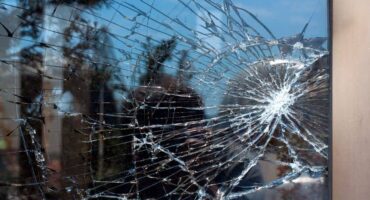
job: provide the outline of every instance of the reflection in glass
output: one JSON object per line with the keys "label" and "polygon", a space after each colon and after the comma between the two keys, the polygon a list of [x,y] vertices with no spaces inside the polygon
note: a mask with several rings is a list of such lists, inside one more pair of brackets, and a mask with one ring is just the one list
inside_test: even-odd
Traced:
{"label": "reflection in glass", "polygon": [[23,1],[1,0],[0,5],[0,63],[1,67],[0,104],[0,199],[329,199],[328,177],[330,85],[329,80],[330,74],[327,25],[327,0],[295,2],[291,0],[247,2],[239,0],[162,0],[119,1],[115,0],[87,0],[63,1],[55,0]]}

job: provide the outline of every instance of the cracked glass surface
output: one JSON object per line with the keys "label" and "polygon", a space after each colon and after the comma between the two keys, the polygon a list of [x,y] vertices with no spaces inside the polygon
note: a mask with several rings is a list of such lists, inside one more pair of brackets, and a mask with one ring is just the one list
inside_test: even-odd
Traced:
{"label": "cracked glass surface", "polygon": [[34,1],[0,0],[0,131],[0,199],[256,199],[329,199],[330,106],[330,72],[328,42],[327,0],[309,1],[277,0],[252,1],[232,0],[43,0]]}

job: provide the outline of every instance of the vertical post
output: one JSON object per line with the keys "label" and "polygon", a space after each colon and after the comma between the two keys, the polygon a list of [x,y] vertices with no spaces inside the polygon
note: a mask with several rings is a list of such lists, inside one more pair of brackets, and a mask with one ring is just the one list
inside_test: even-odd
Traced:
{"label": "vertical post", "polygon": [[[19,173],[20,181],[26,184],[35,184],[34,186],[20,187],[20,194],[30,199],[45,199],[43,187],[44,188],[47,173],[46,170],[46,161],[44,155],[42,144],[43,138],[43,127],[44,119],[42,115],[42,100],[43,102],[42,87],[43,83],[41,73],[31,73],[35,71],[38,72],[42,71],[43,65],[43,49],[35,43],[33,45],[25,47],[21,50],[19,56],[21,61],[20,82],[20,116],[22,119],[20,126],[20,154],[18,159],[20,169]],[[43,22],[44,5],[42,1],[21,1],[20,6],[24,8],[23,12],[20,16],[21,22],[21,35],[30,37],[36,41],[41,37],[41,31],[39,27]]]}
{"label": "vertical post", "polygon": [[98,156],[98,172],[97,176],[100,180],[103,176],[104,164],[104,136],[103,138],[104,131],[103,133],[104,127],[103,128],[104,118],[104,87],[102,87],[104,83],[101,83],[100,85],[101,87],[99,91],[99,137]]}

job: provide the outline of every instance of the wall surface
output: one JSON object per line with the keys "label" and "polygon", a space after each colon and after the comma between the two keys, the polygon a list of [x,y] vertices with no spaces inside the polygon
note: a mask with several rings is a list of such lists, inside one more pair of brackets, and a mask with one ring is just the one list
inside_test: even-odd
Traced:
{"label": "wall surface", "polygon": [[333,0],[333,200],[363,200],[370,199],[370,0]]}

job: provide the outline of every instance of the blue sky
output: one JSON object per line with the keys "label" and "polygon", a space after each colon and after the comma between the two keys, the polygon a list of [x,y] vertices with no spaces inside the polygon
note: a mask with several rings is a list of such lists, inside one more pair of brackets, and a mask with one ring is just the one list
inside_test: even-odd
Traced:
{"label": "blue sky", "polygon": [[312,17],[310,24],[307,30],[307,36],[311,37],[314,36],[327,36],[327,0],[255,0],[240,0],[241,4],[243,5],[258,16],[278,37],[282,37],[295,34],[301,31],[305,23]]}
{"label": "blue sky", "polygon": [[[293,35],[299,33],[307,21],[311,18],[311,21],[306,33],[307,37],[318,36],[327,36],[327,0],[233,0],[234,4],[250,11],[256,15],[277,37],[283,37]],[[146,0],[145,2],[152,5],[159,10],[172,17],[178,17],[180,21],[184,22],[191,27],[196,27],[199,21],[196,16],[187,9],[177,0]],[[121,2],[127,2],[146,12],[151,17],[161,21],[169,23],[170,21],[161,14],[152,9],[146,5],[137,0],[119,1]],[[123,20],[113,9],[105,8],[98,11],[103,16],[123,25],[132,26],[128,21]],[[123,13],[128,16],[135,16],[135,13],[116,4],[115,8],[119,9]],[[142,23],[148,23],[147,18],[138,16],[138,21]],[[150,34],[154,36],[159,36],[158,33],[151,33],[150,30],[145,30],[143,34]],[[117,29],[122,33],[122,29],[118,27],[110,26],[112,33]],[[214,14],[217,14],[216,10],[210,7],[209,11]],[[223,2],[220,0],[216,0],[216,2]],[[196,1],[200,3],[205,1]],[[159,26],[152,26],[157,27],[164,28]]]}
{"label": "blue sky", "polygon": [[[127,60],[120,51],[113,51],[118,60],[122,60],[118,67],[122,69],[122,76],[126,77],[126,85],[130,85],[133,67],[137,65],[138,59],[137,55],[145,52],[140,43],[145,43],[145,36],[149,36],[158,41],[163,39],[167,39],[174,35],[180,35],[194,38],[194,33],[175,23],[171,19],[177,19],[193,30],[205,33],[209,32],[202,27],[205,26],[205,21],[198,16],[208,16],[207,11],[214,16],[221,19],[220,21],[213,19],[217,26],[221,26],[221,23],[226,23],[226,16],[215,8],[208,5],[202,0],[195,0],[205,7],[205,9],[198,8],[192,3],[186,5],[190,5],[195,13],[180,3],[180,0],[145,0],[144,3],[139,0],[111,0],[116,2],[95,10],[93,15],[84,13],[84,15],[92,21],[97,21],[100,25],[108,27],[111,33],[121,36],[129,35],[131,30],[135,31],[135,34],[131,35],[128,40],[121,41],[113,39],[113,46],[119,49],[127,51],[133,57]],[[234,4],[248,10],[258,17],[274,34],[278,38],[291,36],[300,33],[305,24],[311,19],[311,21],[306,32],[306,37],[327,37],[327,0],[233,0]],[[206,84],[194,81],[195,84],[202,84],[202,86],[196,85],[192,85],[196,88],[201,89],[206,102],[209,106],[218,104],[215,99],[221,100],[222,91],[210,90]],[[217,50],[221,51],[226,44],[213,35],[199,35],[198,37],[209,46],[213,47]],[[68,24],[64,21],[60,21],[56,20],[46,25],[53,30],[61,29]],[[68,19],[71,7],[61,7],[55,14],[56,16]],[[243,15],[243,19],[262,32],[263,37],[267,35],[261,27],[252,19],[246,15]],[[164,66],[166,72],[172,74],[176,73],[176,69],[167,66],[173,66],[176,59]],[[137,16],[137,12],[132,11],[124,6],[127,6],[133,10],[137,9],[144,12],[146,16],[143,15]],[[51,40],[56,37],[55,33],[45,31],[44,35],[50,37]],[[149,6],[146,3],[159,10],[170,17],[170,19]],[[199,71],[204,70],[207,66],[202,66],[196,63]],[[6,0],[5,2],[15,5],[17,0]],[[168,29],[159,23],[165,23],[171,26],[173,29]],[[184,45],[178,45],[177,50],[185,49]],[[225,79],[232,78],[233,75],[224,75]],[[203,59],[204,63],[210,63],[212,60]],[[222,69],[222,66],[215,66],[215,70]],[[154,19],[159,22],[150,21],[147,16]],[[221,4],[222,0],[213,0]],[[190,2],[190,0],[181,0],[184,2]],[[54,10],[51,6],[48,12]],[[135,18],[135,21],[130,21],[131,18]],[[218,84],[225,84],[223,81]],[[58,42],[54,39],[53,43]],[[147,24],[150,28],[146,27]]]}
{"label": "blue sky", "polygon": [[[307,37],[327,37],[327,0],[233,0],[233,3],[240,7],[247,9],[259,18],[273,33],[278,38],[291,36],[300,33],[306,23],[310,20],[310,24],[307,29],[305,35]],[[199,18],[199,16],[209,16],[205,11],[208,11],[216,17],[221,19],[222,22],[214,20],[218,27],[223,22],[226,23],[226,18],[224,14],[216,9],[204,3],[206,1],[196,1],[205,6],[205,9],[198,8],[192,3],[188,4],[194,9],[194,13],[176,0],[148,0],[144,2],[151,5],[165,14],[171,17],[171,19],[156,11],[146,4],[136,0],[132,0],[127,2],[138,9],[144,11],[147,15],[161,23],[169,24],[174,30],[170,30],[156,22],[148,20],[147,16],[136,16],[136,13],[118,4],[114,7],[129,18],[136,17],[136,21],[141,24],[135,30],[135,31],[158,40],[167,39],[172,35],[176,35],[177,32],[184,36],[194,37],[194,33],[187,30],[170,20],[176,18],[190,28],[202,32],[208,32],[203,27],[205,24],[204,20]],[[105,18],[110,19],[121,26],[109,25],[110,31],[123,36],[130,33],[122,27],[133,27],[136,24],[126,19],[109,7],[99,11]],[[222,99],[223,91],[218,89],[212,88],[213,86],[203,82],[192,81],[194,87],[204,96],[206,106],[218,105]],[[219,50],[226,44],[212,34],[208,36],[197,36],[206,42],[211,46]],[[258,29],[265,37],[268,34],[252,19],[246,15],[243,15],[245,21]],[[165,67],[166,73],[175,74],[177,70],[166,66],[174,66],[173,61],[167,63]],[[134,60],[123,63],[122,67],[130,70],[137,60],[133,59]],[[224,77],[218,84],[224,85],[226,80],[233,77],[233,75],[223,75]],[[143,42],[143,36],[135,34],[131,38]],[[206,67],[197,65],[200,71]],[[133,43],[133,46],[139,47],[138,43]],[[212,61],[204,59],[205,64]],[[209,114],[214,114],[215,111],[209,111]],[[215,70],[221,68],[215,65]],[[223,2],[220,0],[213,0],[216,2]],[[187,0],[183,0],[183,2],[190,2]],[[150,28],[145,27],[147,24]],[[162,31],[166,34],[159,33]],[[132,48],[131,51],[136,52]],[[101,22],[105,24],[108,22]]]}

